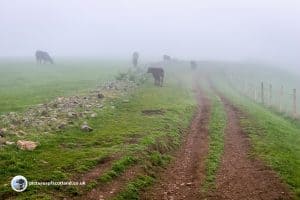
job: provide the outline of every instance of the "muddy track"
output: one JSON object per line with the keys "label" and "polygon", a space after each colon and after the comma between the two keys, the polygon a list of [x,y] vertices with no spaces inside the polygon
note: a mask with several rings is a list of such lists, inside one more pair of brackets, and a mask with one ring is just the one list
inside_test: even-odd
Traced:
{"label": "muddy track", "polygon": [[242,131],[239,120],[242,115],[243,114],[225,98],[221,96],[221,99],[224,104],[227,115],[227,126],[225,132],[225,141],[224,152],[216,178],[216,191],[211,194],[206,199],[225,199],[238,200],[242,199],[245,200],[249,199],[254,200],[288,199],[292,198],[286,185],[281,182],[276,173],[259,160],[254,158],[250,158],[249,153],[251,149],[250,141],[246,134]]}
{"label": "muddy track", "polygon": [[142,173],[140,166],[133,166],[127,170],[121,175],[113,180],[109,183],[104,185],[101,185],[93,189],[86,194],[77,199],[84,200],[103,200],[110,199],[116,196],[121,190],[125,188],[127,183]]}
{"label": "muddy track", "polygon": [[165,200],[170,199],[183,200],[187,199],[190,200],[199,199],[199,188],[205,176],[205,168],[204,161],[208,152],[208,126],[210,115],[210,102],[201,91],[199,91],[198,100],[198,110],[192,121],[189,131],[183,144],[172,163],[168,167],[160,176],[160,178],[157,183],[143,194],[141,195],[141,199],[148,200]]}

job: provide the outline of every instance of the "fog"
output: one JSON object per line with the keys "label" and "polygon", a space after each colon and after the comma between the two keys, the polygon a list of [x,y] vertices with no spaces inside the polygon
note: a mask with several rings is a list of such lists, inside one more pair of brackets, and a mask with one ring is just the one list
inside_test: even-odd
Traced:
{"label": "fog", "polygon": [[201,0],[112,0],[108,1],[100,0],[0,0],[0,57],[32,56],[36,49],[48,50],[53,56],[60,57],[72,56],[81,57],[112,58],[127,58],[136,50],[140,52],[142,58],[146,59],[161,58],[161,54],[168,54],[174,57],[187,59],[242,60],[255,60],[279,63],[299,64],[300,44],[300,0],[294,0]]}

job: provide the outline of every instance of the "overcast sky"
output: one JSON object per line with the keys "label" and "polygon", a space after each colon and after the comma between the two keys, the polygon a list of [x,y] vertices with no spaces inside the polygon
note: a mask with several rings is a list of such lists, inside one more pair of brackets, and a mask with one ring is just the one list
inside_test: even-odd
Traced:
{"label": "overcast sky", "polygon": [[149,0],[0,0],[0,56],[32,56],[36,49],[46,50],[55,56],[90,56],[102,58],[118,57],[123,58],[130,56],[135,49],[143,56],[149,58],[159,58],[165,53],[178,58],[213,59],[231,60],[252,59],[297,62],[300,58],[300,0],[294,0]]}

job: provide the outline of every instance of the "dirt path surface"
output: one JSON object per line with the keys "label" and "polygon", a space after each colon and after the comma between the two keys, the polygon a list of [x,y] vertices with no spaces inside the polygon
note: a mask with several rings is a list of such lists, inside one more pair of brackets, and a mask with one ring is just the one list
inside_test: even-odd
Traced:
{"label": "dirt path surface", "polygon": [[242,115],[237,109],[224,98],[221,98],[224,104],[227,115],[227,126],[225,132],[225,141],[224,154],[222,158],[220,168],[217,174],[216,181],[216,191],[207,198],[205,199],[210,199],[251,200],[263,200],[286,199],[291,199],[291,196],[287,187],[280,180],[274,171],[264,165],[260,160],[249,157],[250,148],[250,142],[248,137],[242,130],[239,123],[239,120]]}
{"label": "dirt path surface", "polygon": [[199,199],[199,187],[205,175],[205,168],[204,161],[208,151],[208,125],[210,114],[210,102],[200,90],[198,97],[199,107],[198,105],[198,110],[191,124],[189,133],[187,134],[186,139],[173,162],[170,165],[167,170],[163,172],[158,181],[154,186],[141,195],[141,199],[148,200],[190,200]]}
{"label": "dirt path surface", "polygon": [[113,198],[117,194],[124,188],[125,188],[127,183],[131,180],[135,178],[141,171],[141,169],[137,166],[133,166],[127,170],[120,176],[113,180],[109,183],[104,185],[100,185],[100,186],[93,189],[91,191],[84,195],[77,199],[84,200],[105,200]]}

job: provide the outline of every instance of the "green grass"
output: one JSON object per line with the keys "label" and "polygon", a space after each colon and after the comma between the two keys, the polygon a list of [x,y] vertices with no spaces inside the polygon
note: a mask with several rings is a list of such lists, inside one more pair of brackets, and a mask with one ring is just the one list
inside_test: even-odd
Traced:
{"label": "green grass", "polygon": [[139,177],[129,183],[128,184],[125,188],[114,200],[138,200],[140,191],[149,186],[152,184],[153,184],[154,180],[152,177],[148,176],[139,176]]}
{"label": "green grass", "polygon": [[205,191],[211,190],[215,189],[215,180],[216,174],[220,164],[221,157],[223,153],[224,145],[224,132],[226,124],[226,113],[225,113],[223,104],[220,99],[216,96],[212,95],[213,102],[212,106],[211,117],[209,125],[209,152],[205,162],[206,166],[206,177],[201,189]]}
{"label": "green grass", "polygon": [[[19,150],[15,145],[0,148],[0,198],[12,197],[18,199],[49,199],[53,196],[62,197],[81,194],[87,189],[83,187],[29,186],[25,192],[17,194],[11,190],[9,183],[12,177],[18,174],[22,174],[30,181],[60,181],[69,180],[76,175],[83,173],[94,167],[104,159],[115,154],[122,154],[122,158],[114,163],[111,169],[119,175],[128,167],[137,163],[142,163],[148,160],[159,165],[166,160],[163,154],[179,145],[183,130],[188,125],[195,107],[195,100],[190,90],[190,84],[171,78],[163,88],[153,86],[152,80],[141,85],[134,93],[114,99],[107,100],[102,110],[98,111],[97,118],[91,118],[86,120],[90,126],[94,128],[94,132],[86,133],[79,130],[82,121],[75,121],[74,125],[58,132],[50,132],[46,134],[33,130],[23,139],[38,141],[40,145],[32,152]],[[45,99],[36,100],[33,95],[26,97],[25,102],[16,102],[17,106],[7,107],[2,110],[24,110],[24,105],[36,103],[57,95],[72,93],[78,91],[66,88],[60,93],[52,93],[53,76],[45,86],[50,88],[43,91],[36,91],[35,87],[31,87],[32,92],[43,93]],[[145,109],[163,109],[166,114],[149,116],[140,113]],[[76,80],[85,76],[78,70],[70,80],[70,87],[81,85]],[[12,96],[21,97],[27,92],[22,92],[22,84]],[[32,81],[39,85],[39,78],[33,79],[36,75],[32,77]],[[85,87],[96,83],[91,76],[91,81]],[[93,182],[86,187],[93,188],[97,183]],[[158,152],[163,156],[161,157],[154,152]],[[123,102],[124,98],[130,101]],[[50,67],[48,65],[38,67]],[[97,74],[93,71],[88,73]]]}
{"label": "green grass", "polygon": [[300,200],[300,133],[300,129],[299,122],[296,122],[277,113],[263,106],[252,101],[248,98],[242,96],[233,89],[229,87],[223,78],[214,81],[219,89],[221,91],[236,105],[247,115],[247,118],[241,120],[242,127],[250,136],[253,146],[253,155],[260,157],[268,165],[277,172],[284,181],[289,185],[291,189]]}
{"label": "green grass", "polygon": [[134,158],[130,156],[126,156],[113,163],[111,170],[110,170],[99,177],[99,181],[103,183],[106,183],[110,181],[114,178],[118,176],[126,170],[127,168],[136,163],[137,160]]}
{"label": "green grass", "polygon": [[24,62],[10,61],[0,61],[0,114],[4,112],[19,111],[23,110],[32,105],[45,102],[57,96],[65,95],[77,94],[86,90],[94,88],[98,84],[110,79],[119,71],[122,71],[129,66],[126,62],[93,61],[77,61],[79,62],[61,61],[54,65],[39,65],[33,62],[23,61]]}

